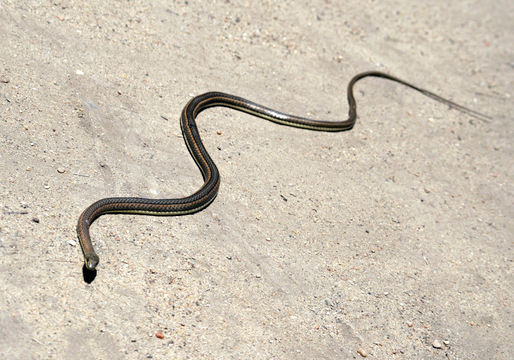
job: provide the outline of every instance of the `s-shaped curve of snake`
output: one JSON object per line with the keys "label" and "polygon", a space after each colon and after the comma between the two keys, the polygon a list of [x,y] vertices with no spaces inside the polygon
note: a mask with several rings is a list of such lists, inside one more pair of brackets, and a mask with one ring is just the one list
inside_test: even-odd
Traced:
{"label": "s-shaped curve of snake", "polygon": [[408,82],[382,72],[370,71],[357,74],[351,79],[347,88],[347,98],[349,106],[348,120],[340,121],[328,121],[316,120],[283,113],[255,103],[240,97],[219,92],[210,92],[194,97],[187,103],[182,112],[180,121],[182,133],[188,150],[202,173],[204,183],[198,191],[184,198],[168,199],[153,199],[133,197],[121,197],[105,198],[97,201],[85,209],[78,219],[77,232],[84,256],[85,266],[88,270],[95,270],[99,262],[99,258],[95,251],[90,238],[89,229],[93,222],[99,217],[105,214],[136,214],[162,216],[173,216],[191,214],[206,208],[216,197],[220,183],[220,176],[216,166],[202,143],[196,123],[196,118],[200,112],[208,108],[219,106],[231,108],[283,125],[316,131],[335,132],[351,130],[356,122],[357,108],[353,93],[353,88],[356,82],[366,77],[376,77],[390,80],[402,84],[452,108],[480,119],[487,119],[487,116],[457,104],[434,93],[418,87]]}

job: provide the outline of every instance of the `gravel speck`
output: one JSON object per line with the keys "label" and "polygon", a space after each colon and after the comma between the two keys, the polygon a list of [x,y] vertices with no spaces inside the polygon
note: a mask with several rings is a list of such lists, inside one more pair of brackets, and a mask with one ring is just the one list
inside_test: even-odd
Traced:
{"label": "gravel speck", "polygon": [[440,341],[436,339],[436,341],[435,339],[432,343],[432,347],[437,349],[441,349],[442,347],[442,345]]}
{"label": "gravel speck", "polygon": [[357,351],[357,353],[363,357],[367,357],[367,353],[364,349],[360,348]]}

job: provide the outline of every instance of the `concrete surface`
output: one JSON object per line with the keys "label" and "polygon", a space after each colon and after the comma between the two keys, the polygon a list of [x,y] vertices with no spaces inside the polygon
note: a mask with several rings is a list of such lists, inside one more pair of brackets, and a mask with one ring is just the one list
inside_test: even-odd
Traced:
{"label": "concrete surface", "polygon": [[[0,195],[0,358],[5,359],[363,359],[510,359],[514,357],[512,247],[514,228],[513,148],[514,10],[513,1],[310,1],[3,1],[0,12]],[[81,210],[97,199],[118,194],[177,198],[191,193],[201,185],[201,177],[182,140],[177,117],[190,97],[212,89],[233,93],[286,112],[331,119],[347,118],[346,83],[357,72],[375,69],[389,72],[493,117],[489,122],[478,121],[400,86],[378,79],[366,79],[356,86],[360,120],[351,132],[335,134],[317,133],[282,127],[231,110],[213,109],[200,116],[201,135],[223,175],[219,198],[201,214],[179,218],[104,216],[91,229],[101,260],[96,279],[90,285],[83,280],[81,250],[76,242],[75,225]]]}

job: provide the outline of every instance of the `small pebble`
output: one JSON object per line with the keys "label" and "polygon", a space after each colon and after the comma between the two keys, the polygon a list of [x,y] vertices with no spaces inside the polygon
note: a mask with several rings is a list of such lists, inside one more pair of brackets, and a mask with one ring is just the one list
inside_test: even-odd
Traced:
{"label": "small pebble", "polygon": [[367,353],[364,349],[360,348],[357,351],[357,353],[363,357],[367,357]]}
{"label": "small pebble", "polygon": [[76,242],[73,240],[68,240],[67,243],[68,244],[71,246],[76,246]]}
{"label": "small pebble", "polygon": [[63,173],[67,172],[66,171],[63,167],[59,167],[58,169],[57,167],[57,172],[62,174]]}
{"label": "small pebble", "polygon": [[40,223],[40,222],[39,218],[35,217],[31,219],[33,220],[32,221],[35,223]]}
{"label": "small pebble", "polygon": [[160,331],[159,331],[155,333],[155,336],[160,339],[163,339],[164,338],[164,334]]}
{"label": "small pebble", "polygon": [[84,72],[81,70],[77,69],[76,72],[77,75],[84,75]]}
{"label": "small pebble", "polygon": [[413,323],[412,322],[408,322],[407,325],[409,327],[413,327]]}
{"label": "small pebble", "polygon": [[444,340],[443,343],[448,346],[450,343],[448,340]]}
{"label": "small pebble", "polygon": [[222,135],[222,133],[219,129],[216,133],[218,134],[216,135]]}
{"label": "small pebble", "polygon": [[432,346],[433,347],[437,349],[441,349],[442,347],[442,345],[440,341],[436,339],[436,340],[433,341]]}

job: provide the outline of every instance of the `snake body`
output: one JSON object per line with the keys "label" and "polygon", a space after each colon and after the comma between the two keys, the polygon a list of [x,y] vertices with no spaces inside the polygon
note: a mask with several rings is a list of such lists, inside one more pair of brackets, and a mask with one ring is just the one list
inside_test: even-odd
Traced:
{"label": "snake body", "polygon": [[450,107],[479,118],[485,118],[485,115],[464,107],[429,91],[425,90],[398,78],[381,72],[371,71],[357,74],[350,81],[347,88],[347,98],[349,106],[348,119],[343,121],[326,121],[310,119],[283,113],[255,103],[240,97],[220,92],[209,92],[192,98],[183,109],[180,121],[183,137],[190,153],[202,173],[204,183],[198,191],[184,198],[168,199],[154,199],[131,197],[115,197],[98,200],[83,211],[78,220],[77,231],[79,241],[84,255],[85,265],[88,270],[95,270],[99,262],[99,258],[95,251],[91,241],[89,230],[93,222],[99,217],[105,214],[134,214],[164,216],[174,216],[190,214],[200,211],[210,205],[217,195],[220,183],[220,177],[218,169],[203,145],[196,123],[196,118],[203,110],[218,106],[231,108],[283,125],[316,131],[335,132],[351,130],[356,122],[357,108],[353,92],[353,88],[356,82],[365,77],[375,77],[387,79],[407,86],[425,95]]}

